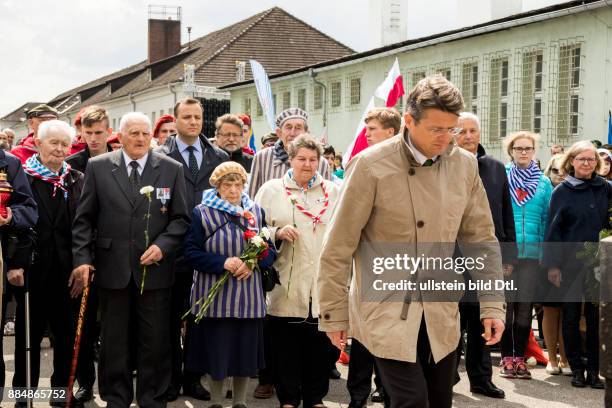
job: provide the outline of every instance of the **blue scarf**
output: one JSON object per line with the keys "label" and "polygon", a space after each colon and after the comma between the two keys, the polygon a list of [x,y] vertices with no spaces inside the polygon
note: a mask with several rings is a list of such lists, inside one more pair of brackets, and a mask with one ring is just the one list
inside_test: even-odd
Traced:
{"label": "blue scarf", "polygon": [[522,206],[526,204],[535,195],[542,173],[535,161],[532,161],[527,169],[523,169],[512,163],[508,174],[508,178],[511,196],[517,205]]}
{"label": "blue scarf", "polygon": [[254,203],[245,192],[242,193],[241,200],[242,210],[238,207],[219,197],[218,192],[216,188],[211,188],[204,191],[201,204],[208,207],[222,211],[234,216],[243,216],[245,210],[249,210],[253,207]]}
{"label": "blue scarf", "polygon": [[53,184],[54,188],[53,189],[52,197],[55,197],[58,188],[62,190],[64,195],[64,199],[68,199],[68,192],[65,186],[65,179],[72,167],[64,161],[60,170],[59,173],[55,173],[39,161],[39,155],[37,154],[27,159],[23,167],[25,172],[30,175],[43,181]]}

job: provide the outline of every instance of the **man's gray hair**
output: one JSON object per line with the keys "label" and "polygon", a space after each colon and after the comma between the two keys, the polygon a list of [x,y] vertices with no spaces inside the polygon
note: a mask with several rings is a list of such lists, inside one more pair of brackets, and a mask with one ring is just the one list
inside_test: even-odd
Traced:
{"label": "man's gray hair", "polygon": [[459,120],[465,119],[474,121],[475,122],[477,126],[479,131],[481,130],[481,126],[480,121],[478,116],[471,112],[461,112],[461,114],[459,116]]}
{"label": "man's gray hair", "polygon": [[73,142],[76,134],[76,130],[66,122],[56,119],[42,122],[38,129],[37,137],[41,141],[55,133],[61,133],[70,139],[71,144]]}
{"label": "man's gray hair", "polygon": [[125,114],[121,117],[119,126],[119,130],[123,135],[127,128],[128,124],[135,122],[145,123],[148,127],[151,132],[152,128],[151,120],[144,113],[138,112],[130,112]]}
{"label": "man's gray hair", "polygon": [[9,134],[10,134],[14,137],[15,136],[15,132],[10,128],[6,128],[2,130],[2,132],[8,135]]}

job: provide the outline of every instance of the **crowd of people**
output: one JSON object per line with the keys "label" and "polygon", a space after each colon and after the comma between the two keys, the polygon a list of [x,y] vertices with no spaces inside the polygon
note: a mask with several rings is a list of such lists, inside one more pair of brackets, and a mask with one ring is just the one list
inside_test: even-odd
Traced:
{"label": "crowd of people", "polygon": [[[204,111],[198,99],[180,99],[171,115],[160,116],[154,125],[142,112],[125,113],[115,133],[104,108],[95,105],[81,109],[73,125],[60,120],[55,108],[42,104],[26,113],[31,132],[13,147],[16,135],[9,128],[0,132],[0,167],[12,189],[5,216],[0,216],[6,284],[2,309],[12,297],[16,300],[14,387],[25,387],[29,371],[32,388],[39,386],[40,345],[47,328],[54,348],[51,387],[66,388],[71,382],[72,353],[84,288],[89,287],[77,361],[75,402],[80,405],[92,399],[96,376],[101,399],[110,407],[128,407],[135,398],[140,407],[162,407],[182,394],[220,408],[231,398],[233,408],[245,408],[250,380],[256,377],[255,398],[277,398],[281,408],[323,408],[331,379],[340,377],[336,364],[339,358],[348,364],[347,389],[351,408],[364,408],[370,398],[389,407],[450,407],[463,354],[471,392],[502,399],[506,393],[494,384],[490,347],[499,343],[501,354],[499,376],[511,379],[531,379],[527,353],[536,302],[543,311],[541,335],[548,351],[546,374],[571,376],[571,386],[604,389],[599,373],[611,372],[612,360],[604,351],[600,368],[599,304],[581,297],[586,261],[576,256],[580,244],[599,241],[599,232],[610,227],[612,146],[597,147],[592,141],[578,141],[570,147],[554,146],[544,172],[537,161],[540,136],[526,128],[504,138],[506,164],[488,155],[480,141],[480,119],[463,109],[462,93],[442,76],[424,78],[410,91],[403,114],[392,108],[374,108],[365,118],[368,148],[352,158],[344,170],[341,155],[309,133],[307,111],[289,107],[277,116],[275,132],[262,136],[260,151],[250,150],[251,120],[248,115],[226,114],[217,118],[215,135],[202,134]],[[403,302],[361,299],[370,271],[362,255],[378,243],[427,243],[456,242],[455,253],[468,253],[470,244],[497,243],[483,248],[488,267],[463,273],[464,282],[498,279],[511,282],[515,289],[499,296],[485,289],[465,293],[461,301],[430,302],[406,295]],[[252,260],[245,254],[254,245],[265,245],[266,250]],[[51,406],[66,406],[65,400],[51,400]],[[26,323],[29,327],[30,350],[26,350]],[[586,323],[586,339],[581,338],[582,318]],[[26,367],[26,353],[31,353],[31,367]],[[0,380],[5,381],[3,361]]]}

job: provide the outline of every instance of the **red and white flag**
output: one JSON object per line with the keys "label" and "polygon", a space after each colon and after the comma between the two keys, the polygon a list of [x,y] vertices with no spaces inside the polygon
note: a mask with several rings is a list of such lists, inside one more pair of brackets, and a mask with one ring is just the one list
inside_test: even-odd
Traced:
{"label": "red and white flag", "polygon": [[[394,63],[385,80],[375,91],[376,96],[386,101],[386,107],[391,107],[395,106],[397,102],[404,94],[403,79],[400,72],[398,60],[396,58]],[[372,96],[362,116],[356,131],[356,135],[343,156],[342,166],[345,167],[352,158],[357,154],[368,147],[368,143],[366,137],[366,129],[365,118],[368,112],[375,107],[374,100]]]}
{"label": "red and white flag", "polygon": [[374,97],[372,97],[363,113],[358,126],[356,130],[356,135],[346,150],[343,156],[342,164],[345,169],[350,160],[357,154],[368,147],[368,143],[366,137],[366,129],[365,118],[368,112],[375,107],[374,101]]}
{"label": "red and white flag", "polygon": [[383,83],[375,90],[375,95],[386,102],[386,107],[391,107],[395,106],[398,100],[404,95],[403,78],[400,72],[398,59],[396,58],[392,67]]}

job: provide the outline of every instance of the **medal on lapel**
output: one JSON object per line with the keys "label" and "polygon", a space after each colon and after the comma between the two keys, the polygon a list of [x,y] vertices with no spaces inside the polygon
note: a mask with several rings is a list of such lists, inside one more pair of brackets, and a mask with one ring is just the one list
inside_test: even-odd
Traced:
{"label": "medal on lapel", "polygon": [[162,205],[160,209],[161,214],[166,214],[167,210],[166,204],[167,202],[170,198],[170,188],[157,188],[156,191],[156,198],[159,199]]}

